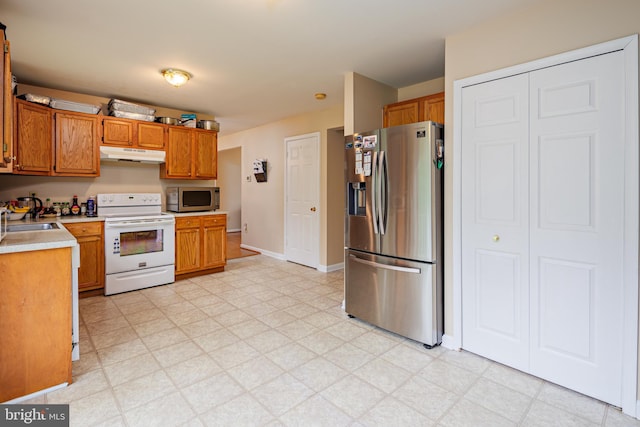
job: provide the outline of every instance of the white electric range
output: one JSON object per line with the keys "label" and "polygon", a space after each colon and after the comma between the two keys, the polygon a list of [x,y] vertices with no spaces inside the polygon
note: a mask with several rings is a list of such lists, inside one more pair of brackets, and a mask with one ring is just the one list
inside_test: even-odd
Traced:
{"label": "white electric range", "polygon": [[161,193],[116,193],[114,194],[97,194],[98,215],[105,217],[104,231],[105,237],[105,295],[110,295],[175,282],[175,219],[173,215],[162,213]]}

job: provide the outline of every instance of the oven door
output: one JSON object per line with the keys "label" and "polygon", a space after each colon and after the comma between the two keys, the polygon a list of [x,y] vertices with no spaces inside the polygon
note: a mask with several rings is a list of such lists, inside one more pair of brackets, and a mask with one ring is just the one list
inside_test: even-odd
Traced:
{"label": "oven door", "polygon": [[161,216],[157,217],[121,218],[106,218],[105,223],[105,273],[109,274],[133,271],[160,266],[173,265],[175,256],[175,219],[171,216]]}

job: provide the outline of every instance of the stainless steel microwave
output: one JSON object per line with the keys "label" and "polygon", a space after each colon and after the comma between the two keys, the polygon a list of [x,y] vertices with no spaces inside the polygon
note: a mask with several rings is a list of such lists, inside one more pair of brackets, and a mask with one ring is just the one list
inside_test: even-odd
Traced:
{"label": "stainless steel microwave", "polygon": [[166,207],[168,211],[177,212],[190,212],[216,210],[220,208],[220,192],[219,187],[168,187],[166,190]]}

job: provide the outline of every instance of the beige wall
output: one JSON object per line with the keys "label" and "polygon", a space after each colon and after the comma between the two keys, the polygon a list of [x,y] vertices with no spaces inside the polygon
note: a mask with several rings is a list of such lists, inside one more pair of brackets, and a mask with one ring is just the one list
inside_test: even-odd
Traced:
{"label": "beige wall", "polygon": [[217,184],[220,188],[220,209],[227,212],[227,231],[239,231],[241,228],[241,193],[242,179],[241,158],[241,147],[218,151],[218,163]]}
{"label": "beige wall", "polygon": [[327,227],[327,265],[343,265],[344,257],[344,217],[345,213],[344,154],[344,133],[342,128],[330,129],[327,134],[327,153],[326,157],[327,161],[327,191],[325,195],[326,199],[327,213],[326,217]]}
{"label": "beige wall", "polygon": [[[317,113],[300,115],[230,135],[224,135],[219,138],[219,150],[242,147],[242,177],[241,200],[243,244],[277,256],[284,255],[284,171],[285,163],[284,138],[316,132],[321,132],[321,181],[320,186],[321,202],[320,211],[322,215],[320,222],[320,262],[321,266],[333,265],[327,260],[335,260],[335,250],[342,251],[342,242],[339,248],[328,247],[328,234],[333,235],[336,226],[342,227],[342,223],[336,225],[334,220],[328,221],[328,206],[330,202],[327,194],[341,191],[341,179],[339,188],[327,188],[335,185],[334,179],[328,180],[329,166],[342,161],[342,151],[337,159],[335,150],[327,149],[329,129],[342,128],[344,116],[342,103]],[[252,172],[252,163],[254,159],[266,159],[268,164],[267,171],[269,181],[262,183],[256,182]],[[245,178],[250,176],[250,182]]]}
{"label": "beige wall", "polygon": [[397,89],[371,79],[356,73],[350,72],[345,75],[345,79],[344,108],[345,112],[344,119],[344,135],[351,135],[358,132],[363,132],[377,129],[382,127],[383,123],[383,116],[382,112],[384,105],[396,102],[398,95]]}
{"label": "beige wall", "polygon": [[[84,201],[88,196],[103,193],[132,192],[162,192],[164,207],[165,191],[166,186],[187,185],[195,185],[202,186],[215,185],[215,180],[197,181],[159,179],[159,165],[106,162],[101,162],[101,173],[99,178],[46,177],[0,174],[0,200],[14,199],[34,192],[44,201],[48,196],[53,201],[71,201],[72,195],[78,195],[80,200]],[[105,98],[27,85],[19,84],[18,88],[19,94],[30,93],[54,97],[71,101],[87,103],[95,105],[101,105],[105,114],[109,99]],[[164,116],[179,117],[184,111],[152,106],[157,109],[156,116]],[[213,120],[213,116],[198,114],[198,118]]]}
{"label": "beige wall", "polygon": [[[446,140],[448,165],[452,165],[453,147],[453,84],[455,80],[522,63],[626,36],[640,32],[640,2],[636,0],[565,0],[561,1],[551,0],[509,15],[498,17],[463,33],[446,37],[446,57],[445,70],[446,106],[445,121],[447,125]],[[453,336],[452,301],[452,247],[448,243],[445,247],[445,333]],[[452,218],[452,196],[450,190],[445,195],[445,218]],[[445,187],[451,189],[453,181],[451,167],[445,169]],[[445,242],[452,242],[451,221],[447,221],[445,232]]]}
{"label": "beige wall", "polygon": [[444,76],[439,78],[398,89],[397,101],[403,101],[433,94],[443,92],[445,87],[445,80]]}

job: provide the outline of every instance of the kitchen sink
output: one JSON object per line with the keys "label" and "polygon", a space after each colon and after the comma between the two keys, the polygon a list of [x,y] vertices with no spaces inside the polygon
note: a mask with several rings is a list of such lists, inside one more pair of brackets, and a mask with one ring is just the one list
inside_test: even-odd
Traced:
{"label": "kitchen sink", "polygon": [[33,231],[60,229],[57,223],[30,223],[28,224],[7,224],[7,232]]}

